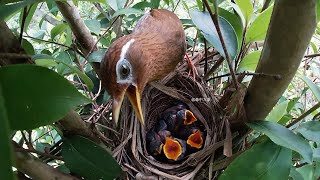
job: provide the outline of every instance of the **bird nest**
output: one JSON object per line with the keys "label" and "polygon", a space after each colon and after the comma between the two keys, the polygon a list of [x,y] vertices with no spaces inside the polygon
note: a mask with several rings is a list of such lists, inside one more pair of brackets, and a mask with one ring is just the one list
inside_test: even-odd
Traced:
{"label": "bird nest", "polygon": [[[113,155],[122,167],[122,169],[126,172],[123,178],[128,179],[157,179],[160,177],[171,179],[189,179],[193,178],[198,174],[199,179],[208,178],[208,174],[210,170],[209,162],[212,162],[218,153],[221,154],[226,132],[223,119],[224,115],[216,97],[213,93],[213,90],[204,83],[197,81],[186,73],[186,63],[183,64],[161,81],[150,83],[144,90],[141,103],[145,121],[144,127],[140,124],[128,100],[124,100],[121,111],[120,124],[120,136],[115,137],[113,143],[117,144],[113,151]],[[146,149],[146,133],[157,123],[160,113],[175,105],[178,102],[182,102],[188,106],[198,120],[203,124],[205,135],[203,148],[198,151],[187,156],[180,161],[175,163],[163,162],[159,161],[149,154]]]}

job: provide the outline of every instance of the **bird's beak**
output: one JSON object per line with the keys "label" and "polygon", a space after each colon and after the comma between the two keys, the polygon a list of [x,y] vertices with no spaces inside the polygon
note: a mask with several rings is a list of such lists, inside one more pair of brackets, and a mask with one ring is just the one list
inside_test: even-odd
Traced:
{"label": "bird's beak", "polygon": [[140,95],[139,90],[135,85],[130,85],[124,92],[117,96],[114,96],[113,99],[113,108],[112,106],[113,114],[113,119],[116,125],[118,124],[119,116],[121,107],[124,97],[125,93],[128,96],[129,100],[133,107],[141,124],[144,125],[144,121],[142,112]]}
{"label": "bird's beak", "polygon": [[118,124],[119,116],[121,107],[124,97],[125,92],[124,92],[119,95],[115,97],[113,97],[112,112],[113,120],[117,126]]}
{"label": "bird's beak", "polygon": [[140,122],[144,127],[144,120],[142,112],[141,103],[140,93],[138,87],[135,85],[131,85],[127,88],[126,92],[127,96],[128,96],[129,100],[133,107]]}

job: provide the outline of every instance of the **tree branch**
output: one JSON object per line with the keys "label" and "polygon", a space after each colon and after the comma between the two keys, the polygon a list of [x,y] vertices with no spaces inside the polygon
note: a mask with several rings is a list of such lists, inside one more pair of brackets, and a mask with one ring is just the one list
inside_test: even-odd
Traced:
{"label": "tree branch", "polygon": [[[271,74],[278,74],[283,78],[280,80],[276,80],[272,78],[262,78],[258,76],[254,76],[249,86],[245,100],[245,107],[247,116],[249,121],[254,120],[263,120],[272,109],[288,86],[292,80],[298,68],[314,32],[316,25],[316,17],[315,10],[316,4],[315,0],[309,0],[305,1],[297,0],[283,0],[279,1],[275,1],[273,12],[263,50],[258,64],[256,69],[256,73]],[[294,23],[290,20],[294,19]]]}
{"label": "tree branch", "polygon": [[320,102],[319,102],[307,111],[297,118],[295,119],[286,126],[288,128],[292,126],[303,119],[304,118],[320,107]]}
{"label": "tree branch", "polygon": [[[89,30],[80,16],[79,12],[77,8],[71,0],[69,0],[65,2],[61,1],[55,1],[60,11],[68,23],[70,27],[81,47],[81,50],[85,56],[87,56],[91,49],[98,49],[95,45],[95,41],[91,34]],[[95,71],[99,74],[100,64],[98,63],[91,63],[91,64]]]}
{"label": "tree branch", "polygon": [[[16,165],[15,166],[18,170],[34,179],[56,179],[73,180],[78,179],[70,175],[64,173],[44,163],[37,158],[31,154],[26,152],[15,152]],[[17,143],[13,142],[14,147],[19,148],[21,148]]]}
{"label": "tree branch", "polygon": [[[0,21],[0,37],[1,41],[0,46],[0,53],[6,53],[21,54],[25,54],[25,52],[23,48],[21,46],[18,40],[11,31],[4,21]],[[32,58],[18,57],[9,58],[5,57],[0,57],[0,66],[3,66],[11,64],[18,64],[22,63],[27,64],[31,64],[33,63],[31,59]]]}
{"label": "tree branch", "polygon": [[230,72],[232,77],[232,81],[236,89],[238,89],[239,86],[235,75],[234,69],[232,67],[231,59],[227,50],[226,45],[223,38],[222,33],[220,28],[218,18],[217,11],[218,9],[216,4],[215,7],[215,13],[213,13],[211,9],[207,0],[203,0],[204,3],[209,13],[217,31],[219,38],[225,54],[226,59],[229,69]]}

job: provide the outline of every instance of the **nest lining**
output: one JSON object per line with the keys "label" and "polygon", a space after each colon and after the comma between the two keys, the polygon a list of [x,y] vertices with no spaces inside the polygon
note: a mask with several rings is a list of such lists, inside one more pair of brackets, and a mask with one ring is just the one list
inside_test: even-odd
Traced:
{"label": "nest lining", "polygon": [[[123,135],[118,139],[119,145],[113,151],[113,155],[132,179],[138,178],[143,179],[147,177],[152,177],[154,178],[163,177],[171,179],[189,179],[194,177],[201,169],[206,162],[213,156],[216,149],[223,146],[223,142],[225,132],[222,120],[223,112],[219,106],[216,98],[204,83],[199,83],[190,77],[177,72],[173,72],[160,82],[153,82],[145,88],[142,101],[142,109],[145,121],[145,127],[143,128],[138,121],[134,113],[128,100],[125,100],[121,108],[120,129]],[[181,162],[173,164],[160,162],[150,155],[146,149],[146,140],[145,136],[147,131],[154,126],[158,119],[160,113],[169,108],[175,105],[177,101],[182,102],[187,105],[197,118],[204,125],[206,135],[202,149],[184,158]],[[191,101],[195,98],[201,99],[199,101]]]}

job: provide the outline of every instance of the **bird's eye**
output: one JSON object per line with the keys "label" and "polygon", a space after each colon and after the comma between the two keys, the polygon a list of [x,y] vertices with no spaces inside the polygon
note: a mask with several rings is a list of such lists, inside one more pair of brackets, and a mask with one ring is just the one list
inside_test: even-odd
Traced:
{"label": "bird's eye", "polygon": [[130,68],[125,64],[124,63],[121,67],[120,71],[122,76],[125,77],[127,77],[128,76],[130,72]]}

